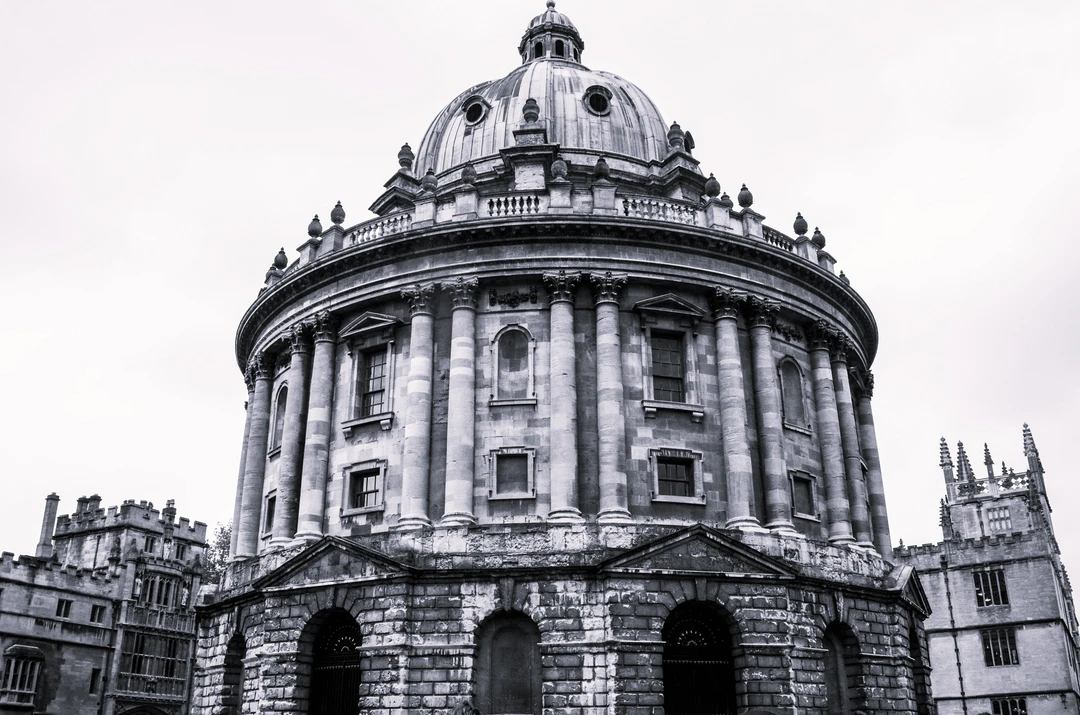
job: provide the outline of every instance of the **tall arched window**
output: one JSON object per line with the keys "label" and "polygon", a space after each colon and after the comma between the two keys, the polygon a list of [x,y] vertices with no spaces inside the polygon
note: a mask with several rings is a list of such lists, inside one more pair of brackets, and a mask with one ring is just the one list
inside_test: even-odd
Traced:
{"label": "tall arched window", "polygon": [[230,640],[227,646],[224,663],[223,684],[223,703],[225,715],[240,715],[243,698],[244,668],[244,659],[246,655],[246,641],[240,633],[236,633]]}
{"label": "tall arched window", "polygon": [[348,612],[340,608],[316,615],[313,619],[317,625],[312,646],[309,715],[352,715],[356,713],[360,696],[361,678],[361,634],[358,624]]}
{"label": "tall arched window", "polygon": [[734,660],[731,633],[719,608],[713,604],[691,601],[678,606],[666,620],[662,633],[664,641],[663,662],[664,710],[667,715],[734,715],[736,709]]}
{"label": "tall arched window", "polygon": [[490,617],[480,627],[477,635],[476,686],[476,706],[483,715],[541,714],[540,632],[535,623],[527,616],[519,612],[506,612]]}
{"label": "tall arched window", "polygon": [[535,403],[534,372],[534,354],[535,342],[523,326],[509,325],[496,334],[492,342],[492,391],[491,398],[494,404],[500,401],[513,401],[515,405],[527,400]]}
{"label": "tall arched window", "polygon": [[273,436],[270,449],[278,449],[281,445],[288,394],[288,389],[287,385],[283,385],[278,392],[277,397],[274,415]]}
{"label": "tall arched window", "polygon": [[803,387],[802,374],[797,364],[792,359],[785,359],[780,364],[779,370],[781,382],[783,417],[786,424],[806,429],[809,424],[806,411]]}
{"label": "tall arched window", "polygon": [[542,42],[537,42],[534,46],[533,54],[535,60],[544,56],[544,51]]}
{"label": "tall arched window", "polygon": [[564,42],[561,40],[557,40],[555,44],[555,55],[559,57],[565,56]]}
{"label": "tall arched window", "polygon": [[827,715],[847,715],[854,712],[853,695],[854,685],[857,681],[858,669],[858,655],[859,651],[857,637],[848,625],[833,622],[823,633],[823,643],[825,650],[825,680],[827,695]]}

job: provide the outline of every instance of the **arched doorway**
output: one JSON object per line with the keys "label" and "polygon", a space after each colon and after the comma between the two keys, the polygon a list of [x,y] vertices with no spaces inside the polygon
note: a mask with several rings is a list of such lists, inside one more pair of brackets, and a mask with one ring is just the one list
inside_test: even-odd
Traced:
{"label": "arched doorway", "polygon": [[243,700],[244,660],[246,656],[246,643],[242,634],[238,632],[230,640],[227,646],[224,662],[223,687],[223,705],[225,715],[240,715]]}
{"label": "arched doorway", "polygon": [[711,604],[691,601],[678,606],[666,620],[662,633],[664,641],[663,670],[665,713],[669,715],[732,715],[736,712],[735,677],[731,632],[719,608]]}
{"label": "arched doorway", "polygon": [[827,695],[826,715],[848,715],[855,710],[855,697],[854,686],[858,673],[858,658],[859,650],[857,637],[852,629],[845,624],[834,622],[827,627],[823,635],[823,644],[825,648],[825,680]]}
{"label": "arched doorway", "polygon": [[480,625],[477,635],[476,682],[476,706],[483,715],[540,715],[541,707],[540,632],[533,620],[519,611],[496,614]]}
{"label": "arched doorway", "polygon": [[336,610],[328,615],[318,629],[313,645],[310,687],[309,715],[356,715],[359,707],[361,676],[361,633],[356,621],[344,610]]}

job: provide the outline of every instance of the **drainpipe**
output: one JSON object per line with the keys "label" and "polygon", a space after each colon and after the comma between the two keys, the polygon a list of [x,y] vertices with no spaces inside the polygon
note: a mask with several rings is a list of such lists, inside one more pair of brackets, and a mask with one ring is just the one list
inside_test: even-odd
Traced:
{"label": "drainpipe", "polygon": [[947,556],[941,555],[940,562],[945,584],[950,626],[950,632],[952,637],[960,691],[960,697],[964,715],[968,715],[968,709],[966,701],[966,694],[956,627],[951,594]]}

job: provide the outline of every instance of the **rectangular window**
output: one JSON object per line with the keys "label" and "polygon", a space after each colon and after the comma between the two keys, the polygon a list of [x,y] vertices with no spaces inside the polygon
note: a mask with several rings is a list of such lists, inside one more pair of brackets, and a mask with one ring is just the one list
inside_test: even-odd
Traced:
{"label": "rectangular window", "polygon": [[1016,644],[1014,628],[1001,628],[1003,629],[986,630],[981,632],[984,654],[985,665],[989,667],[1008,665],[1019,665],[1019,659]]}
{"label": "rectangular window", "polygon": [[1011,532],[1012,528],[1010,512],[1008,507],[986,509],[989,523],[989,529],[992,533]]}
{"label": "rectangular window", "polygon": [[151,553],[153,552],[156,546],[156,538],[152,536],[146,536],[144,542],[144,552]]}
{"label": "rectangular window", "polygon": [[366,417],[382,413],[387,410],[386,391],[388,378],[387,369],[387,353],[385,347],[380,349],[363,353],[363,361],[361,371],[359,389],[360,394],[359,417]]}
{"label": "rectangular window", "polygon": [[38,674],[40,665],[40,660],[18,657],[8,657],[4,663],[4,669],[0,683],[0,703],[34,704]]}
{"label": "rectangular window", "polygon": [[665,496],[686,497],[693,497],[693,461],[686,459],[657,458],[657,469],[658,493]]}
{"label": "rectangular window", "polygon": [[90,621],[93,623],[101,623],[104,621],[105,613],[105,605],[93,605],[91,609]]}
{"label": "rectangular window", "polygon": [[1026,704],[1025,698],[996,698],[991,700],[992,715],[1027,715]]}
{"label": "rectangular window", "polygon": [[119,691],[163,695],[182,695],[186,684],[188,644],[185,640],[161,635],[128,631],[124,636],[121,647],[121,655],[116,687]]}
{"label": "rectangular window", "polygon": [[536,495],[534,477],[535,471],[535,449],[530,447],[509,447],[492,450],[489,455],[489,499],[519,499],[532,498]]}
{"label": "rectangular window", "polygon": [[792,499],[793,510],[796,515],[804,517],[817,518],[817,512],[815,496],[815,486],[813,477],[807,473],[792,472],[791,477]]}
{"label": "rectangular window", "polygon": [[276,506],[276,494],[272,494],[266,497],[265,506],[265,515],[263,527],[263,531],[264,535],[269,535],[272,531],[274,521]]}
{"label": "rectangular window", "polygon": [[1009,605],[1009,601],[1005,581],[1004,572],[1000,569],[986,571],[977,571],[973,573],[976,598],[978,607]]}
{"label": "rectangular window", "polygon": [[97,668],[93,668],[91,672],[88,694],[94,694],[98,693],[101,676],[101,669]]}
{"label": "rectangular window", "polygon": [[386,460],[368,460],[347,466],[343,470],[342,516],[369,511],[381,510],[384,503],[384,492]]}
{"label": "rectangular window", "polygon": [[655,400],[671,402],[685,402],[683,348],[683,336],[679,334],[667,334],[653,331],[651,335],[653,386],[653,396]]}
{"label": "rectangular window", "polygon": [[56,617],[63,618],[69,618],[73,601],[66,599],[58,599],[55,613]]}
{"label": "rectangular window", "polygon": [[175,559],[182,560],[186,557],[186,553],[187,545],[183,544],[176,544],[175,549]]}

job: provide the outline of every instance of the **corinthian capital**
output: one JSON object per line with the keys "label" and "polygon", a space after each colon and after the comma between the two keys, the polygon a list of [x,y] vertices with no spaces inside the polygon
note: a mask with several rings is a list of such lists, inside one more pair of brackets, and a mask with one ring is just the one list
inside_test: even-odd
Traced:
{"label": "corinthian capital", "polygon": [[315,315],[310,324],[316,342],[329,341],[335,341],[337,325],[337,320],[335,316],[328,311],[324,310]]}
{"label": "corinthian capital", "polygon": [[408,300],[410,304],[410,311],[411,315],[424,314],[431,314],[433,311],[432,299],[435,291],[435,286],[431,283],[425,284],[418,284],[401,291],[402,298]]}
{"label": "corinthian capital", "polygon": [[738,292],[731,288],[722,286],[716,286],[714,295],[710,301],[710,304],[714,312],[714,319],[718,320],[724,318],[736,318],[740,307],[748,300],[746,295]]}
{"label": "corinthian capital", "polygon": [[298,322],[289,329],[288,334],[289,348],[291,353],[305,353],[311,351],[310,329],[307,322]]}
{"label": "corinthian capital", "polygon": [[250,361],[244,371],[244,379],[246,387],[248,393],[253,393],[255,388],[255,378],[256,380],[255,369],[253,365]]}
{"label": "corinthian capital", "polygon": [[602,273],[596,272],[590,274],[590,279],[593,286],[595,303],[599,304],[603,302],[618,302],[620,293],[627,281],[627,274],[614,274],[610,271]]}
{"label": "corinthian capital", "polygon": [[476,291],[478,284],[478,280],[474,277],[459,277],[452,281],[443,283],[440,286],[442,290],[449,292],[453,309],[463,308],[476,309]]}
{"label": "corinthian capital", "polygon": [[872,399],[874,388],[874,374],[869,370],[865,370],[861,372],[862,394],[866,397]]}
{"label": "corinthian capital", "polygon": [[249,362],[248,369],[253,375],[255,380],[264,379],[270,379],[273,373],[275,361],[273,357],[263,352],[259,352],[252,356]]}
{"label": "corinthian capital", "polygon": [[817,320],[810,327],[809,334],[810,346],[811,350],[830,350],[834,340],[838,333],[837,329],[824,320]]}
{"label": "corinthian capital", "polygon": [[559,301],[568,301],[573,303],[575,299],[576,288],[581,276],[579,272],[568,273],[563,269],[556,272],[545,272],[542,277],[547,288],[549,300],[552,304]]}
{"label": "corinthian capital", "polygon": [[750,323],[751,327],[765,326],[771,329],[775,327],[776,317],[779,310],[779,304],[771,300],[752,295],[747,298],[747,306],[749,311]]}
{"label": "corinthian capital", "polygon": [[839,362],[847,362],[848,358],[848,354],[854,350],[854,344],[852,340],[838,331],[836,331],[831,344],[832,360]]}

